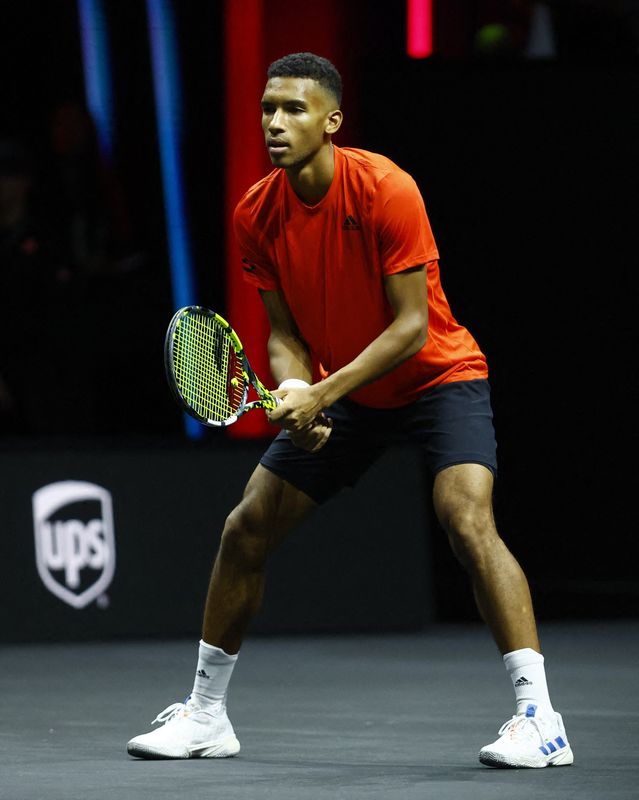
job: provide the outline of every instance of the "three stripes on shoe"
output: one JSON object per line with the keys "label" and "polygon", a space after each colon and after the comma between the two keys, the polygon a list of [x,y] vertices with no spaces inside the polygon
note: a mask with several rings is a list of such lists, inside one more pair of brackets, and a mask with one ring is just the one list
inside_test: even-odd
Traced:
{"label": "three stripes on shoe", "polygon": [[[544,755],[548,756],[567,746],[567,744],[561,736],[557,736],[553,741],[547,740],[545,744],[540,746],[539,749]],[[536,705],[531,704],[527,706],[526,713],[526,717],[535,717]]]}

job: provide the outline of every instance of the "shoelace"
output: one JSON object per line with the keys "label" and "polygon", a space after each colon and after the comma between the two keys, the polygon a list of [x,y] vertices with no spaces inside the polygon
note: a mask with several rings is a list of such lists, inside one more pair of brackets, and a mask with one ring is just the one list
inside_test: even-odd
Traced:
{"label": "shoelace", "polygon": [[170,705],[158,714],[151,724],[160,723],[166,723],[175,718],[183,715],[187,707],[186,703],[177,702]]}
{"label": "shoelace", "polygon": [[499,737],[509,731],[511,740],[521,733],[529,738],[533,738],[534,734],[532,730],[525,730],[527,726],[532,725],[543,745],[545,739],[537,718],[532,717],[528,717],[522,714],[516,715],[502,725],[498,732]]}
{"label": "shoelace", "polygon": [[201,707],[193,700],[190,694],[183,702],[177,702],[170,705],[158,714],[151,724],[160,723],[169,723],[178,719],[178,718],[187,716],[191,713],[198,712],[207,713],[213,716],[219,714],[220,712],[225,713],[226,705],[225,698],[218,706],[212,707]]}

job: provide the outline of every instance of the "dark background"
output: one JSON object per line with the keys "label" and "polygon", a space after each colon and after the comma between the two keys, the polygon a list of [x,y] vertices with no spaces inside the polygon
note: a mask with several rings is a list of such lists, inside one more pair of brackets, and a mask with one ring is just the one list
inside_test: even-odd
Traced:
{"label": "dark background", "polygon": [[[501,471],[495,498],[498,527],[529,575],[540,618],[635,616],[639,611],[637,569],[636,370],[638,77],[635,3],[593,3],[548,2],[554,24],[554,56],[527,59],[524,46],[530,18],[526,3],[439,3],[435,34],[441,46],[432,59],[417,61],[405,56],[405,4],[346,3],[351,30],[344,110],[353,114],[349,140],[336,143],[382,152],[411,173],[422,189],[441,256],[442,282],[456,317],[472,331],[489,358]],[[4,407],[0,425],[4,453],[54,448],[175,447],[185,451],[242,447],[217,432],[196,443],[185,439],[181,417],[168,395],[162,367],[163,335],[172,312],[145,7],[141,1],[108,3],[116,119],[114,164],[107,177],[99,170],[84,107],[84,86],[75,2],[0,2],[0,139],[21,142],[30,152],[33,178],[28,235],[15,245],[3,238],[0,304],[5,327],[0,373],[13,391],[13,404]],[[186,1],[175,4],[184,95],[183,151],[190,231],[202,304],[224,307],[224,83],[221,3]],[[433,527],[429,569],[434,574],[437,614],[443,620],[476,619],[471,593],[442,536]],[[91,257],[79,258],[64,233],[79,207],[95,237]],[[487,50],[479,36],[485,23],[504,22],[500,43]],[[68,186],[70,160],[83,176],[75,195]],[[84,145],[73,149],[74,134],[88,126]],[[393,475],[381,503],[393,503]]]}

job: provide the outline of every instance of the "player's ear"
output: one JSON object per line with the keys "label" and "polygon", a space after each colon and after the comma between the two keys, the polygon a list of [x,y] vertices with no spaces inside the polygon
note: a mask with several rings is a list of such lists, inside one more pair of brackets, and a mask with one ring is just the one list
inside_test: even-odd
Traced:
{"label": "player's ear", "polygon": [[326,123],[325,132],[332,135],[337,132],[341,125],[343,119],[343,115],[340,109],[335,109],[328,114]]}

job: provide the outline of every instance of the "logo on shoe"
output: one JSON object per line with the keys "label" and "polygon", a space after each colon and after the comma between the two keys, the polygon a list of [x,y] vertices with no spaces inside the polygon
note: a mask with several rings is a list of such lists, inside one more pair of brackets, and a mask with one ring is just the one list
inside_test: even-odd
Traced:
{"label": "logo on shoe", "polygon": [[102,594],[111,583],[115,570],[115,542],[111,493],[102,487],[84,481],[62,481],[47,485],[34,492],[32,499],[37,570],[46,588],[64,602],[77,609],[83,608]]}
{"label": "logo on shoe", "polygon": [[545,745],[540,746],[539,749],[544,755],[548,756],[557,752],[557,751],[567,747],[567,744],[561,736],[559,736],[554,739],[554,742],[549,740],[545,742]]}
{"label": "logo on shoe", "polygon": [[210,679],[210,675],[208,675],[204,669],[198,669],[196,674],[199,677]]}
{"label": "logo on shoe", "polygon": [[533,682],[528,680],[525,676],[521,676],[515,683],[515,687],[525,686],[529,685],[533,685]]}

